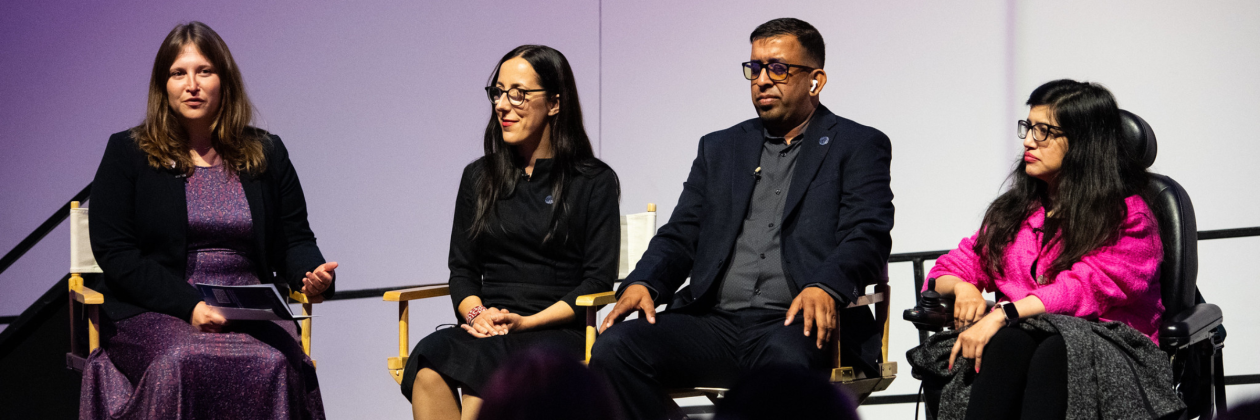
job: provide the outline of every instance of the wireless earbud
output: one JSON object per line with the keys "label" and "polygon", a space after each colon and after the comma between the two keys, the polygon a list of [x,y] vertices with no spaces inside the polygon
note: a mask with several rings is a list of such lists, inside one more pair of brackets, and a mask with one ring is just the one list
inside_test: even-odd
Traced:
{"label": "wireless earbud", "polygon": [[813,80],[810,92],[813,93],[816,89],[818,85],[818,81],[817,80]]}

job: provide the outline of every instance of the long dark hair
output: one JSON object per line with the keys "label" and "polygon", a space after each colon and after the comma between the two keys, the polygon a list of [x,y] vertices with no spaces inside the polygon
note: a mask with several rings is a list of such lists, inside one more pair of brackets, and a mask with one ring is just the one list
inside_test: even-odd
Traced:
{"label": "long dark hair", "polygon": [[[502,63],[519,56],[531,65],[549,101],[559,100],[559,112],[550,118],[550,144],[553,152],[551,176],[553,201],[550,227],[543,241],[547,242],[556,237],[569,206],[564,198],[569,179],[605,165],[596,158],[584,127],[578,94],[572,70],[564,55],[551,47],[539,45],[521,45],[500,58],[487,84],[492,86],[497,80]],[[484,137],[484,156],[476,181],[477,199],[474,219],[470,232],[474,238],[489,231],[495,223],[495,208],[497,201],[511,194],[520,178],[521,157],[503,139],[502,127],[492,106]]]}
{"label": "long dark hair", "polygon": [[1123,135],[1119,109],[1111,93],[1099,84],[1063,79],[1043,84],[1032,92],[1027,102],[1030,107],[1048,106],[1069,143],[1057,179],[1056,195],[1051,196],[1047,183],[1027,174],[1022,158],[1010,177],[1012,186],[989,206],[984,217],[978,240],[972,249],[981,257],[988,275],[997,276],[1002,272],[1004,249],[1012,242],[1025,219],[1039,207],[1045,206],[1048,214],[1044,234],[1054,238],[1047,245],[1059,242],[1063,249],[1046,270],[1047,278],[1053,280],[1057,274],[1068,269],[1088,253],[1117,240],[1121,226],[1127,214],[1126,197],[1144,193],[1150,177]]}
{"label": "long dark hair", "polygon": [[172,168],[176,171],[190,175],[195,168],[188,150],[186,130],[169,104],[167,88],[171,65],[188,45],[194,45],[213,66],[220,79],[220,105],[211,127],[212,144],[225,163],[224,167],[234,172],[262,172],[266,166],[263,142],[267,141],[266,132],[249,126],[252,121],[253,106],[246,93],[240,71],[223,39],[211,27],[197,21],[176,25],[162,42],[154,61],[149,86],[146,115],[142,123],[130,130],[141,150],[145,152],[150,166],[160,169]]}

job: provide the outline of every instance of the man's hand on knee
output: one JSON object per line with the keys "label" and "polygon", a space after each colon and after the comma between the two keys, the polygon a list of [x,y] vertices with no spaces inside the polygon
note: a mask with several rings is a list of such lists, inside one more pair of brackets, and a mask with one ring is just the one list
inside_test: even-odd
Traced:
{"label": "man's hand on knee", "polygon": [[800,312],[804,320],[804,335],[809,336],[812,329],[817,326],[816,343],[817,347],[821,349],[830,337],[837,324],[836,317],[835,300],[824,290],[818,287],[806,287],[793,301],[788,311],[784,325],[789,325],[794,321],[796,314]]}
{"label": "man's hand on knee", "polygon": [[640,284],[635,284],[626,288],[614,306],[601,325],[599,331],[601,333],[615,323],[621,321],[632,312],[637,311],[640,313],[640,317],[645,319],[650,323],[655,324],[655,304],[647,287]]}

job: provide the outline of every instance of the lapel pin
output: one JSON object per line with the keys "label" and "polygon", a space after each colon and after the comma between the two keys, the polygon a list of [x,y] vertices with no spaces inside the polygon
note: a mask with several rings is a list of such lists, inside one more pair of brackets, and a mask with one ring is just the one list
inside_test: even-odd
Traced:
{"label": "lapel pin", "polygon": [[829,143],[830,139],[830,138],[826,136],[819,138],[819,144],[822,145],[826,145]]}
{"label": "lapel pin", "polygon": [[544,202],[549,205],[553,204],[554,201],[552,196],[550,195],[549,195],[545,197]]}

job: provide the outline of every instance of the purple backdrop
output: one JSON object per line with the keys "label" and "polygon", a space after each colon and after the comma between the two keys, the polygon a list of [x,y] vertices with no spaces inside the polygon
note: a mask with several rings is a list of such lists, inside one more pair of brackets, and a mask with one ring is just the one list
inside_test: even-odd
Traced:
{"label": "purple backdrop", "polygon": [[[1179,179],[1195,197],[1201,229],[1259,226],[1260,194],[1240,182],[1260,175],[1251,163],[1249,122],[1260,107],[1260,5],[1242,0],[1201,5],[1133,0],[1120,2],[979,0],[946,3],[827,1],[668,1],[608,2],[599,0],[422,2],[373,0],[366,2],[223,2],[207,5],[182,2],[4,2],[0,7],[0,252],[6,252],[92,178],[108,135],[137,123],[142,116],[149,65],[163,36],[179,21],[204,20],[230,44],[259,113],[259,125],[282,136],[290,147],[310,202],[312,224],[327,257],[341,262],[342,289],[374,288],[446,281],[447,240],[460,167],[478,156],[488,106],[481,91],[496,59],[515,45],[540,42],[563,50],[573,64],[590,133],[599,153],[622,176],[622,212],[640,212],[646,202],[658,203],[662,224],[673,207],[701,135],[755,116],[736,64],[748,58],[747,34],[765,19],[787,15],[812,21],[828,41],[828,82],[822,99],[833,111],[888,132],[894,144],[893,183],[898,213],[894,253],[949,248],[975,228],[1019,150],[1012,123],[1026,113],[1021,100],[1035,86],[1052,78],[1073,77],[1103,82],[1113,89],[1123,106],[1147,118],[1159,133],[1161,154],[1156,169]],[[373,298],[318,305],[315,352],[331,418],[407,417],[408,407],[385,372],[384,359],[396,350],[395,307]],[[1237,326],[1260,322],[1245,297],[1260,290],[1247,259],[1260,245],[1259,239],[1204,242],[1200,267],[1204,292],[1223,307]],[[65,273],[67,233],[63,226],[0,277],[0,315],[18,314]],[[413,307],[413,342],[449,317],[449,301],[439,298]],[[893,360],[916,341],[912,329],[893,323]],[[1260,336],[1254,329],[1231,329],[1231,347],[1256,349]],[[867,417],[909,416],[910,405],[863,407]],[[1260,362],[1235,357],[1226,362],[1229,374],[1260,373]],[[910,266],[890,266],[895,289],[909,292]],[[889,393],[913,393],[918,383],[906,374]],[[1260,393],[1260,388],[1239,386],[1230,395]]]}

